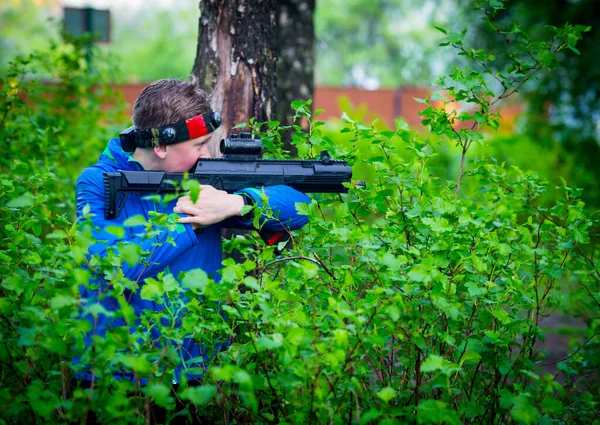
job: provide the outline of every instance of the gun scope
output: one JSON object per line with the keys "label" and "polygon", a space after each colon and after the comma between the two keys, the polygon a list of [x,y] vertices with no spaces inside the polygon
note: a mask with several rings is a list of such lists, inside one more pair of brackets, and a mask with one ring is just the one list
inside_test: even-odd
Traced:
{"label": "gun scope", "polygon": [[241,133],[239,134],[233,134],[229,137],[221,140],[220,145],[220,150],[223,155],[243,155],[247,156],[251,155],[257,157],[261,155],[262,151],[262,145],[260,139],[254,139],[252,133]]}

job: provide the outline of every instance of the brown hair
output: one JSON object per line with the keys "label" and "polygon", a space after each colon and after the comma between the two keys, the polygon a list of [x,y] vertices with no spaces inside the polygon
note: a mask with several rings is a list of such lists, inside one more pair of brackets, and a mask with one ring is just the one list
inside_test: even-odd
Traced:
{"label": "brown hair", "polygon": [[133,110],[133,122],[137,130],[141,130],[171,124],[181,120],[188,119],[211,111],[210,98],[203,90],[198,87],[196,79],[193,75],[188,83],[174,78],[162,79],[154,82],[145,88],[134,103]]}

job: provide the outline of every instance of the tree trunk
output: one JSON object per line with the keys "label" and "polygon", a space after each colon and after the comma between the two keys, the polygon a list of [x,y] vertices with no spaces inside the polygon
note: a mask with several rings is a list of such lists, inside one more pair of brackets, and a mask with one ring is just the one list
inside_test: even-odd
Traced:
{"label": "tree trunk", "polygon": [[276,38],[276,0],[206,0],[200,2],[199,36],[196,59],[191,72],[199,78],[201,86],[208,92],[212,92],[214,109],[222,114],[223,124],[211,140],[211,154],[217,157],[219,141],[231,132],[231,127],[254,117],[258,123],[271,120],[275,106],[276,64],[275,42]]}
{"label": "tree trunk", "polygon": [[[276,0],[205,0],[200,2],[199,38],[196,57],[192,73],[198,77],[202,88],[213,95],[213,108],[223,116],[223,122],[212,138],[210,148],[211,156],[216,157],[220,156],[219,141],[230,134],[233,126],[248,121],[253,116],[257,122],[270,121],[275,107],[276,67],[275,38],[276,18]],[[249,233],[239,229],[222,229],[223,238],[230,239],[233,235]],[[235,250],[230,256],[237,262],[243,262],[244,256]]]}
{"label": "tree trunk", "polygon": [[314,88],[315,42],[313,17],[315,9],[315,0],[280,0],[277,5],[277,54],[278,58],[277,67],[277,84],[276,91],[277,105],[274,115],[275,120],[280,121],[282,125],[291,125],[292,112],[290,105],[292,101],[313,99]]}

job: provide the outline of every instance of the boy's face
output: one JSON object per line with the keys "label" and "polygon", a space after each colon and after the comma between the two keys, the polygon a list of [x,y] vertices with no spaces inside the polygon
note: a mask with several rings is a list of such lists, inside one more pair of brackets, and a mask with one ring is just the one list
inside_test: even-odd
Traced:
{"label": "boy's face", "polygon": [[210,154],[208,146],[211,136],[211,134],[207,135],[176,144],[166,146],[166,155],[163,161],[163,170],[169,172],[185,172],[190,170],[196,163],[199,158],[210,158]]}

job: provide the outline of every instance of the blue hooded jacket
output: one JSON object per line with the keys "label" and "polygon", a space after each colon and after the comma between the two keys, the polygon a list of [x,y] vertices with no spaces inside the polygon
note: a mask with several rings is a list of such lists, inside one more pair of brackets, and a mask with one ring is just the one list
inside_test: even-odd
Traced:
{"label": "blue hooded jacket", "polygon": [[[142,198],[147,195],[130,194],[119,217],[114,220],[105,220],[104,215],[104,196],[103,173],[124,170],[143,170],[143,166],[128,153],[123,151],[119,139],[112,139],[96,164],[85,169],[76,182],[76,195],[77,217],[84,217],[84,208],[89,207],[92,224],[98,228],[93,231],[96,243],[89,247],[89,254],[105,256],[110,248],[122,242],[138,244],[145,252],[152,252],[151,261],[145,261],[130,266],[124,262],[121,269],[126,279],[140,283],[139,289],[133,293],[127,294],[128,302],[137,317],[145,310],[161,311],[165,306],[141,297],[140,293],[144,280],[154,277],[164,271],[177,278],[180,273],[200,268],[215,280],[220,280],[217,272],[221,267],[222,258],[221,229],[224,223],[218,223],[204,228],[203,232],[195,233],[190,224],[178,224],[175,231],[170,232],[165,229],[152,238],[143,237],[142,226],[124,227],[123,222],[133,216],[140,215],[148,220],[150,211],[172,214],[177,199],[166,205]],[[306,195],[286,186],[272,186],[263,188],[271,208],[279,220],[266,220],[262,229],[273,231],[285,230],[283,222],[289,230],[299,229],[307,223],[307,217],[298,214],[294,203],[311,201]],[[93,276],[93,285],[80,287],[83,308],[98,303],[108,312],[118,310],[119,304],[114,298],[99,296],[100,290],[90,288],[102,288],[103,277]],[[176,370],[175,379],[179,380],[182,369],[189,367],[190,359],[206,359],[206,350],[193,338],[186,338],[181,342],[180,350],[181,366]],[[110,327],[125,326],[123,319],[112,319],[109,314],[99,314],[94,320],[91,315],[85,316],[92,324],[92,329],[86,337],[86,343],[89,347],[93,335],[104,337]],[[241,216],[227,219],[227,227],[252,229],[252,217],[245,221]],[[261,189],[249,188],[236,193],[252,198],[255,206],[262,206]],[[108,225],[122,227],[124,233],[121,237],[107,230]],[[80,377],[92,380],[90,372]],[[198,375],[186,373],[189,379]],[[152,338],[157,338],[158,334],[153,332]]]}

